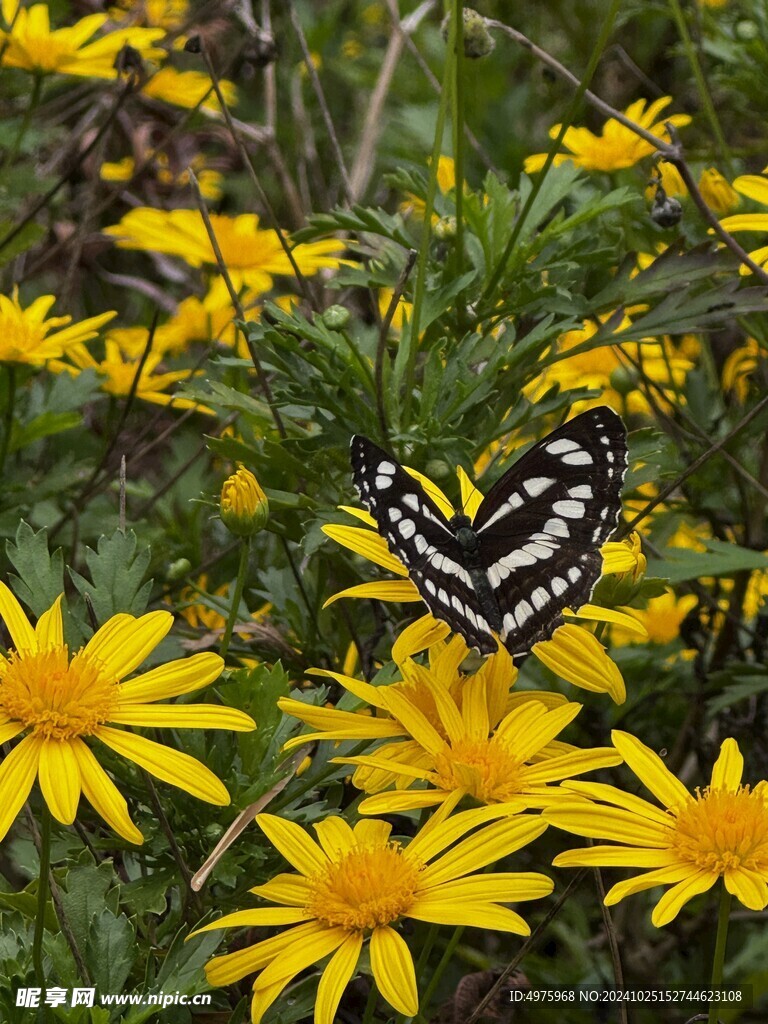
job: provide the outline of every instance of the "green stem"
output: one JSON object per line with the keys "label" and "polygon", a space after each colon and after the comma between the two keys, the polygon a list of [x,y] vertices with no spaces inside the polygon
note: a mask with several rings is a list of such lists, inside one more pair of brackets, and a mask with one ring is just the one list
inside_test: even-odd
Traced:
{"label": "green stem", "polygon": [[454,931],[435,970],[432,975],[420,1001],[420,1015],[428,1021],[427,1011],[433,994],[437,987],[445,970],[453,956],[455,949],[458,944],[465,929],[464,926],[457,926]]}
{"label": "green stem", "polygon": [[[452,118],[455,182],[455,207],[456,217],[455,256],[456,276],[460,277],[463,271],[464,248],[463,235],[463,204],[465,140],[464,126],[465,118],[465,99],[464,78],[466,59],[464,52],[464,39],[463,0],[453,0],[453,19],[455,66],[454,88],[452,95]],[[464,309],[463,302],[457,310],[459,321],[463,320]]]}
{"label": "green stem", "polygon": [[699,59],[698,53],[690,34],[679,0],[669,0],[670,8],[680,36],[681,41],[695,78],[701,103],[715,139],[724,170],[729,177],[733,177],[733,170],[729,151]]}
{"label": "green stem", "polygon": [[426,287],[427,266],[432,230],[432,217],[437,189],[437,176],[456,58],[455,24],[452,20],[446,54],[446,58],[433,143],[424,215],[423,233],[419,250],[410,327],[402,338],[395,363],[395,378],[399,382],[405,362],[405,385],[403,399],[403,427],[408,425],[413,394],[416,356],[419,342],[420,321]]}
{"label": "green stem", "polygon": [[33,87],[31,96],[15,139],[5,155],[0,173],[3,177],[17,157],[23,140],[31,123],[33,115],[39,103],[42,88],[43,78],[42,74],[35,74]]}
{"label": "green stem", "polygon": [[562,141],[577,112],[610,37],[621,0],[612,0],[610,8],[605,17],[600,34],[591,54],[588,66],[575,92],[554,142],[549,151],[545,162],[534,183],[527,199],[515,223],[512,233],[502,256],[483,292],[483,300],[490,300],[502,277],[529,214],[544,183],[547,174],[561,146]]}
{"label": "green stem", "polygon": [[46,909],[49,893],[49,879],[51,832],[51,813],[44,801],[40,824],[41,832],[39,859],[39,874],[37,900],[37,911],[35,921],[32,955],[33,964],[38,986],[45,990],[46,980],[43,969],[43,961],[42,948],[45,925]]}
{"label": "green stem", "polygon": [[237,576],[228,616],[221,644],[220,655],[224,659],[227,653],[237,618],[246,578],[251,544],[250,538],[246,538],[241,541],[240,550],[240,556]]}
{"label": "green stem", "polygon": [[7,363],[6,367],[8,383],[7,399],[3,419],[3,435],[0,444],[0,473],[2,473],[8,453],[13,427],[16,390],[16,366],[12,363]]}
{"label": "green stem", "polygon": [[[731,902],[731,895],[727,890],[724,883],[722,883],[717,932],[711,979],[711,988],[716,989],[720,988],[722,982]],[[714,1001],[709,1007],[708,1024],[718,1024],[718,1004]]]}
{"label": "green stem", "polygon": [[371,986],[363,1017],[362,1024],[372,1024],[374,1011],[377,1003],[378,991],[376,983],[374,978],[371,978]]}

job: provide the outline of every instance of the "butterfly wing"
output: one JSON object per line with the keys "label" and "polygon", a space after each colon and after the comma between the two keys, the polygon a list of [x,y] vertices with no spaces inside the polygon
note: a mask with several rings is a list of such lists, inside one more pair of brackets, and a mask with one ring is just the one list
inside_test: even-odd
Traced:
{"label": "butterfly wing", "polygon": [[357,435],[351,441],[351,460],[355,483],[362,501],[376,521],[378,530],[387,542],[391,552],[400,559],[431,613],[463,636],[467,643],[486,655],[498,649],[490,627],[480,611],[472,581],[463,563],[462,551],[446,518],[418,481],[411,477],[394,458],[367,438]]}
{"label": "butterfly wing", "polygon": [[627,463],[626,434],[621,418],[606,406],[576,416],[532,447],[494,486],[483,501],[472,524],[481,539],[482,560],[502,615],[502,640],[512,654],[527,652],[536,641],[552,636],[564,607],[586,603],[601,572],[600,546],[615,531],[621,507],[620,494]]}

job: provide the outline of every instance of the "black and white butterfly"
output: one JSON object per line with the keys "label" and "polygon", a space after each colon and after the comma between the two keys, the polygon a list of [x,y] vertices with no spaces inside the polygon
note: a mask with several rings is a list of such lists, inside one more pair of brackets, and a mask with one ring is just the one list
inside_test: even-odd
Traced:
{"label": "black and white butterfly", "polygon": [[351,441],[351,459],[356,487],[392,552],[402,561],[429,610],[483,655],[497,651],[496,633],[512,655],[524,653],[536,642],[548,638],[562,621],[561,610],[586,603],[600,574],[602,561],[599,549],[615,530],[621,507],[620,495],[627,464],[626,431],[618,415],[605,406],[578,415],[533,446],[498,481],[483,500],[473,520],[459,512],[448,521],[421,485],[390,455],[367,438],[357,435]]}

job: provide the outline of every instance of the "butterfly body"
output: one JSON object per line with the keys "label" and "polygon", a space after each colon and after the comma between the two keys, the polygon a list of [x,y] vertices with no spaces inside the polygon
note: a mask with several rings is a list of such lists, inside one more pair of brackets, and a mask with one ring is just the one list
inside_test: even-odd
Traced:
{"label": "butterfly body", "polygon": [[587,601],[601,570],[600,546],[615,529],[620,509],[620,492],[626,465],[626,442],[623,424],[612,410],[600,407],[574,418],[536,444],[499,479],[481,503],[473,519],[459,511],[448,520],[422,486],[387,453],[365,437],[352,438],[351,457],[356,487],[392,551],[403,563],[420,594],[434,616],[450,626],[483,655],[497,651],[496,633],[511,653],[519,654],[553,633],[566,606],[577,607]]}

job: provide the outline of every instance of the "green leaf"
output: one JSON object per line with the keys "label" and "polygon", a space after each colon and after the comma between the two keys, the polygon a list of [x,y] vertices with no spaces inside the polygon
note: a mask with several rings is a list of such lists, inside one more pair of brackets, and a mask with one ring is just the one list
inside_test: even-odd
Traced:
{"label": "green leaf", "polygon": [[17,597],[27,605],[37,617],[49,608],[64,590],[64,567],[62,550],[58,547],[51,556],[48,547],[47,529],[42,529],[36,532],[27,522],[21,521],[16,532],[15,543],[6,540],[6,554],[20,576],[10,575],[11,585]]}
{"label": "green leaf", "polygon": [[92,603],[98,621],[101,625],[120,611],[140,616],[145,610],[151,588],[152,581],[142,582],[150,561],[149,547],[142,547],[137,553],[137,538],[133,531],[122,532],[118,528],[111,537],[101,536],[98,542],[96,551],[87,547],[85,558],[91,577],[92,583],[70,568],[69,573],[78,591],[84,598],[87,593]]}
{"label": "green leaf", "polygon": [[768,557],[760,552],[744,548],[738,545],[712,539],[701,541],[707,548],[706,553],[680,548],[667,548],[663,553],[663,559],[648,559],[648,575],[666,576],[672,584],[703,577],[722,576],[729,576],[737,572],[768,569]]}
{"label": "green leaf", "polygon": [[118,993],[122,992],[138,952],[135,933],[127,917],[123,914],[116,916],[108,909],[102,908],[99,914],[92,919],[86,942],[84,955],[94,984],[100,992]]}
{"label": "green leaf", "polygon": [[707,702],[708,715],[713,716],[739,702],[768,692],[768,674],[762,674],[743,676],[732,676],[733,685],[726,686],[723,692]]}
{"label": "green leaf", "polygon": [[[203,934],[185,941],[186,931],[179,931],[175,936],[162,964],[150,992],[177,993],[187,995],[191,995],[210,990],[202,969],[224,937],[224,931]],[[161,1006],[138,1006],[131,1009],[123,1020],[123,1024],[140,1024],[158,1014],[166,1015],[168,1011]]]}
{"label": "green leaf", "polygon": [[75,412],[67,412],[59,413],[47,412],[30,421],[20,428],[13,431],[9,451],[17,451],[43,438],[76,428],[82,423],[82,414]]}

